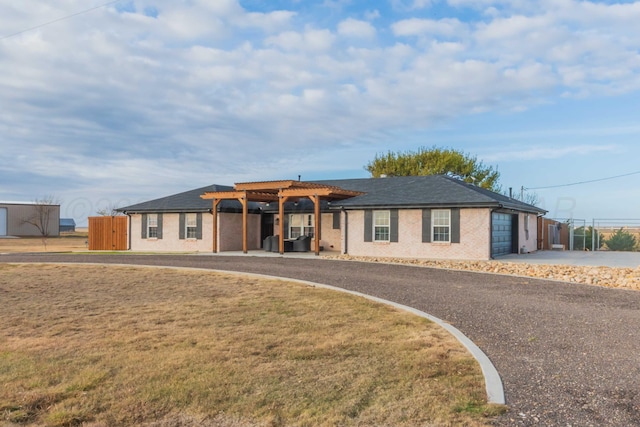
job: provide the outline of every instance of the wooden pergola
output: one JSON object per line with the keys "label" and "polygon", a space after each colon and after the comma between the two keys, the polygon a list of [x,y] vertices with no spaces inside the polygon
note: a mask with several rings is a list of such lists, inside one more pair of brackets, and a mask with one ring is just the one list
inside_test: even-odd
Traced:
{"label": "wooden pergola", "polygon": [[297,201],[302,198],[309,198],[314,204],[315,229],[314,238],[314,251],[317,256],[320,251],[320,229],[321,225],[320,210],[321,200],[340,200],[364,194],[356,191],[346,190],[338,187],[292,180],[284,180],[282,181],[273,181],[242,183],[236,183],[233,191],[207,192],[199,197],[206,199],[212,199],[213,207],[213,252],[217,254],[218,220],[217,215],[219,203],[223,200],[238,200],[242,206],[242,221],[243,227],[242,236],[243,252],[248,254],[248,202],[278,202],[279,210],[279,253],[284,255],[284,204],[288,201]]}

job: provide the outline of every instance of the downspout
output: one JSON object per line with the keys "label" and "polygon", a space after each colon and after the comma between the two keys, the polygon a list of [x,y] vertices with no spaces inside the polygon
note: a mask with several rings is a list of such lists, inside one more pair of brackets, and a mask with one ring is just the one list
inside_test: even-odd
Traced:
{"label": "downspout", "polygon": [[[538,225],[538,223],[537,219],[541,217],[541,222],[540,220],[542,230],[537,230],[536,235],[536,251],[540,250],[544,250],[544,214],[538,214],[536,218],[536,229]],[[540,235],[542,239],[541,243],[538,239],[538,235]]]}
{"label": "downspout", "polygon": [[131,223],[132,219],[130,214],[125,211],[124,213],[128,218],[128,249],[126,250],[131,250],[131,240]]}

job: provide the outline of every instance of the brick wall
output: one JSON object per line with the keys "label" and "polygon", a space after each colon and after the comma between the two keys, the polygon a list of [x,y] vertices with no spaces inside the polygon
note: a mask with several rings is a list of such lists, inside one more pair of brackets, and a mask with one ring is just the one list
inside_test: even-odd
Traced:
{"label": "brick wall", "polygon": [[212,215],[208,213],[202,213],[202,234],[203,238],[201,240],[191,239],[179,239],[179,214],[175,213],[164,213],[162,217],[162,239],[141,239],[142,223],[142,214],[132,214],[130,223],[131,249],[133,251],[170,252],[212,252]]}
{"label": "brick wall", "polygon": [[[218,213],[218,225],[219,235],[218,248],[219,252],[228,251],[240,251],[243,249],[242,238],[242,232],[243,228],[242,221],[242,214],[238,213]],[[260,249],[260,215],[254,214],[248,214],[248,250]],[[212,231],[209,231],[208,236],[212,236]]]}
{"label": "brick wall", "polygon": [[422,209],[400,209],[398,223],[398,242],[364,242],[364,211],[349,211],[348,216],[347,249],[348,254],[356,256],[370,256],[436,259],[475,259],[482,260],[490,258],[490,221],[491,215],[489,209],[460,209],[460,243],[422,243]]}

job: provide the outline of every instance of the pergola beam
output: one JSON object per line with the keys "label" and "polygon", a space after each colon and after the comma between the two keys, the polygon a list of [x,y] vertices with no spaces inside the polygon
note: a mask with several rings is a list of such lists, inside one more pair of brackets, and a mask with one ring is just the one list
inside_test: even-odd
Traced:
{"label": "pergola beam", "polygon": [[273,181],[246,183],[235,183],[234,190],[226,191],[205,192],[200,198],[205,199],[213,199],[214,222],[213,231],[213,253],[218,251],[217,238],[218,240],[217,213],[218,204],[223,200],[238,200],[242,206],[242,221],[243,225],[242,238],[243,253],[248,253],[248,202],[273,202],[278,201],[279,227],[279,253],[284,255],[284,214],[284,204],[290,199],[310,198],[314,205],[314,226],[315,230],[314,247],[316,255],[320,253],[321,200],[340,200],[365,194],[361,192],[348,190],[337,187],[320,184],[290,180]]}

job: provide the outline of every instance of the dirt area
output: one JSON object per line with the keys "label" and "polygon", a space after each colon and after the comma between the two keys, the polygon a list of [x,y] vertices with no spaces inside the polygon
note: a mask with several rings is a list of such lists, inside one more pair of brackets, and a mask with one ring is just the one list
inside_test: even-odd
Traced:
{"label": "dirt area", "polygon": [[0,238],[0,253],[13,253],[36,252],[70,252],[87,251],[88,242],[88,238],[86,234],[78,233],[63,234],[59,237],[50,237],[45,239],[37,237],[24,237],[20,238],[12,237],[6,237]]}

